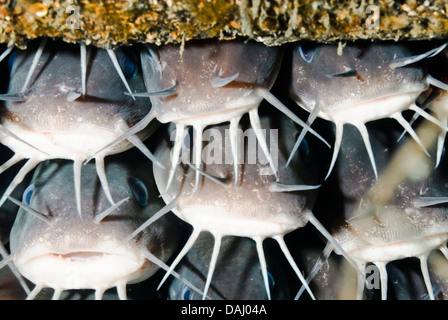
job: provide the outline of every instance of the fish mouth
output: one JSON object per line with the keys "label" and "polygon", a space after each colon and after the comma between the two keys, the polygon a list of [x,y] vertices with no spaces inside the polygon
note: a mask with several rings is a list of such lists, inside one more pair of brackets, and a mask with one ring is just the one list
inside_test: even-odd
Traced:
{"label": "fish mouth", "polygon": [[65,254],[51,254],[49,255],[53,255],[58,258],[63,259],[67,259],[71,261],[92,261],[96,259],[100,259],[106,255],[108,254],[103,252],[85,251],[76,251],[78,252],[73,252]]}
{"label": "fish mouth", "polygon": [[111,288],[123,283],[130,283],[142,278],[148,277],[147,272],[148,261],[143,256],[123,250],[71,250],[73,251],[58,252],[52,251],[42,252],[27,258],[16,261],[15,264],[22,275],[34,283],[43,285],[50,288],[67,290],[74,289],[106,289]]}
{"label": "fish mouth", "polygon": [[[50,128],[39,130],[20,123],[7,123],[4,127],[22,139],[25,143],[18,144],[16,138],[7,135],[2,139],[2,143],[17,152],[26,154],[29,157],[45,157],[45,159],[49,156],[53,158],[72,159],[81,157],[86,159],[102,148],[111,141],[115,140],[119,135],[119,133],[106,127],[101,127],[85,123],[81,123],[71,128],[66,128],[62,131],[54,130]],[[132,144],[122,140],[121,142],[105,150],[105,154],[120,152],[129,149]],[[93,141],[90,137],[96,137]],[[28,145],[34,146],[34,149]]]}
{"label": "fish mouth", "polygon": [[[246,113],[250,110],[258,107],[263,99],[254,93],[241,97],[234,97],[229,101],[216,96],[216,101],[212,103],[209,101],[205,102],[197,101],[191,104],[193,107],[180,115],[178,110],[173,108],[170,112],[164,111],[167,114],[161,114],[156,117],[163,123],[170,122],[181,123],[187,125],[199,124],[205,126],[213,124],[217,124],[229,121],[233,118],[244,115]],[[177,107],[178,104],[174,105]]]}
{"label": "fish mouth", "polygon": [[347,102],[345,104],[336,104],[331,107],[331,111],[325,112],[321,112],[319,115],[324,119],[333,121],[335,120],[339,120],[346,123],[350,123],[358,121],[362,121],[364,123],[389,117],[395,113],[404,111],[414,104],[421,91],[410,91],[401,93],[387,95],[368,100]]}
{"label": "fish mouth", "polygon": [[214,230],[226,235],[246,237],[271,237],[288,233],[304,225],[301,218],[293,215],[285,214],[278,214],[262,218],[254,216],[244,215],[243,212],[235,214],[232,210],[219,209],[208,206],[196,205],[185,205],[180,208],[172,211],[196,228],[203,230]]}

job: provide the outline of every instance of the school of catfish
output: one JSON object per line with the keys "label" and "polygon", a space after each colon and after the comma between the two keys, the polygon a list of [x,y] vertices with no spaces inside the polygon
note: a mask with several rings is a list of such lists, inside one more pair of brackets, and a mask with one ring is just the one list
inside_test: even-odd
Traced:
{"label": "school of catfish", "polygon": [[159,46],[144,44],[105,49],[44,38],[31,41],[26,50],[8,47],[0,58],[2,70],[0,128],[0,256],[0,299],[169,299],[176,300],[211,299],[249,300],[282,299],[447,299],[448,290],[448,182],[445,138],[448,127],[448,50],[444,41],[400,42],[362,41],[326,44],[303,41],[273,48],[251,40],[193,40],[181,45]]}

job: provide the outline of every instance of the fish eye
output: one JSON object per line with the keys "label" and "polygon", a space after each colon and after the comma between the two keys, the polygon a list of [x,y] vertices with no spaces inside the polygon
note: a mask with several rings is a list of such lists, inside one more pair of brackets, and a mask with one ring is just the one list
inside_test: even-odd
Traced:
{"label": "fish eye", "polygon": [[10,55],[8,58],[7,63],[8,68],[9,72],[10,74],[12,70],[14,65],[15,60],[17,55],[15,49]]}
{"label": "fish eye", "polygon": [[146,207],[148,204],[148,191],[144,183],[139,179],[131,177],[132,178],[128,178],[128,184],[130,188],[133,197],[141,207]]}
{"label": "fish eye", "polygon": [[[267,270],[267,274],[268,282],[269,287],[271,290],[275,288],[275,280],[273,275]],[[263,277],[261,268],[259,271],[260,276]]]}
{"label": "fish eye", "polygon": [[184,286],[182,294],[182,299],[185,300],[191,300],[192,294],[190,287],[186,286]]}
{"label": "fish eye", "polygon": [[298,45],[299,54],[305,62],[309,63],[312,61],[314,54],[315,50],[315,46],[312,44],[303,43]]}
{"label": "fish eye", "polygon": [[271,289],[275,288],[275,281],[273,276],[268,270],[267,274],[268,278],[268,282],[269,286]]}
{"label": "fish eye", "polygon": [[[299,149],[299,154],[301,159],[305,159],[309,157],[310,152],[310,148],[306,138],[303,138],[299,146],[298,151]],[[300,134],[300,132],[296,132],[295,135],[294,140],[296,140],[299,138]]]}
{"label": "fish eye", "polygon": [[120,66],[123,73],[127,79],[131,79],[135,77],[137,74],[138,69],[138,65],[136,60],[131,54],[123,53],[119,55],[118,60]]}
{"label": "fish eye", "polygon": [[23,193],[22,198],[22,202],[29,206],[31,199],[31,198],[35,188],[34,185],[35,184],[32,184],[28,186]]}
{"label": "fish eye", "polygon": [[306,139],[303,139],[299,147],[300,158],[305,159],[309,157],[310,150],[309,145]]}

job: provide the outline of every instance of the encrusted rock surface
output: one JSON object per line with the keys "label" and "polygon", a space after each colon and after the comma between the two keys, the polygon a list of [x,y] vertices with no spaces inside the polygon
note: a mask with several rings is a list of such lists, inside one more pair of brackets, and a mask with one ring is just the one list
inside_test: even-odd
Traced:
{"label": "encrusted rock surface", "polygon": [[58,37],[70,42],[81,41],[107,48],[137,42],[144,42],[160,44],[178,43],[192,39],[218,38],[231,39],[240,36],[253,38],[268,45],[278,45],[303,39],[308,39],[324,42],[339,40],[370,39],[395,40],[423,40],[448,37],[448,5],[446,0],[402,1],[378,0],[379,1],[325,0],[304,1],[300,0],[168,0],[127,1],[47,0],[40,1],[10,0],[0,2],[0,42],[25,48],[27,40],[43,36]]}

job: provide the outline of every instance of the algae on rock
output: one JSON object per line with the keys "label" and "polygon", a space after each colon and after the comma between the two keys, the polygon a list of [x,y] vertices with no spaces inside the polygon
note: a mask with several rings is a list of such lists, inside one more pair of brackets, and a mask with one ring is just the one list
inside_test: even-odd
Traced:
{"label": "algae on rock", "polygon": [[345,0],[205,0],[149,0],[145,1],[129,0],[116,1],[108,0],[97,1],[79,0],[46,0],[42,1],[22,0],[0,1],[0,42],[25,47],[28,40],[43,36],[57,37],[69,42],[81,41],[101,47],[108,48],[137,42],[163,44],[209,38],[232,39],[239,36],[251,38],[269,45],[278,45],[303,39],[325,42],[340,40],[371,39],[392,40],[422,40],[446,38],[448,34],[448,5],[446,0],[428,0],[424,1],[410,0],[393,1],[389,0],[363,0],[359,1]]}

